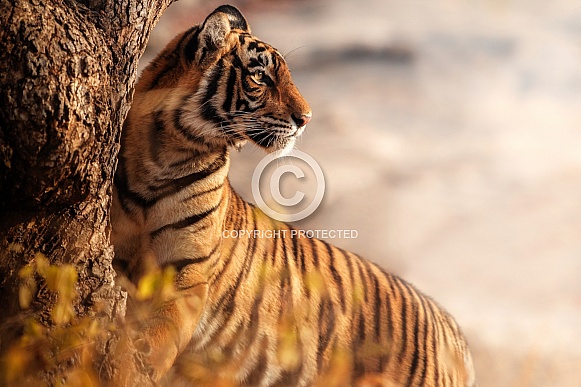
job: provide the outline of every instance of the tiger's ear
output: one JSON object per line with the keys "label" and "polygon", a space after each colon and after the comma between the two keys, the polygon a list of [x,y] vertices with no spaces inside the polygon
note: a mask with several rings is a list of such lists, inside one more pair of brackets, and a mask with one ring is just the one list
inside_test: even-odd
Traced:
{"label": "tiger's ear", "polygon": [[207,17],[206,22],[218,13],[222,13],[226,15],[228,19],[230,29],[238,29],[243,31],[247,33],[251,33],[250,29],[247,22],[245,18],[240,11],[236,7],[229,5],[222,5],[215,10]]}
{"label": "tiger's ear", "polygon": [[250,34],[250,29],[246,20],[240,11],[235,7],[228,5],[222,5],[212,12],[206,19],[202,25],[198,38],[199,42],[198,46],[200,62],[200,66],[204,67],[210,63],[218,51],[226,45],[228,34],[234,29],[238,29]]}

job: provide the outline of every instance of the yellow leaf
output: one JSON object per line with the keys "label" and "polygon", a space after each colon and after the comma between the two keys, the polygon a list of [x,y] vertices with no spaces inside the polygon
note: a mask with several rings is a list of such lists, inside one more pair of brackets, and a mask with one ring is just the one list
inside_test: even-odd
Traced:
{"label": "yellow leaf", "polygon": [[20,269],[18,274],[20,278],[25,279],[26,279],[33,276],[35,273],[35,267],[32,265],[27,265]]}
{"label": "yellow leaf", "polygon": [[59,280],[57,284],[57,291],[59,292],[59,296],[68,302],[72,302],[76,295],[76,287],[78,275],[76,270],[74,266],[67,264],[60,267],[60,276]]}
{"label": "yellow leaf", "polygon": [[67,265],[57,266],[51,265],[45,269],[45,278],[48,289],[54,292],[58,292],[60,297],[68,301],[72,301],[76,294],[77,273],[75,269],[72,265]]}
{"label": "yellow leaf", "polygon": [[33,278],[29,278],[26,282],[21,285],[19,289],[19,303],[22,309],[26,309],[29,307],[35,294],[36,294],[37,286],[36,282]]}
{"label": "yellow leaf", "polygon": [[35,339],[38,338],[42,337],[45,333],[46,328],[43,326],[38,322],[32,318],[26,320],[24,327],[24,334],[29,338]]}
{"label": "yellow leaf", "polygon": [[173,266],[169,266],[162,272],[161,287],[161,293],[162,297],[169,297],[173,295],[175,290],[175,286],[174,285],[175,281],[176,271]]}
{"label": "yellow leaf", "polygon": [[354,286],[352,294],[352,299],[354,307],[361,305],[364,300],[364,290],[362,286]]}
{"label": "yellow leaf", "polygon": [[94,338],[100,335],[104,330],[104,326],[103,328],[98,320],[88,320],[88,325],[85,331],[85,334],[89,340]]}
{"label": "yellow leaf", "polygon": [[154,272],[150,272],[145,275],[139,280],[137,292],[136,297],[139,300],[144,300],[152,298],[160,286],[160,276],[159,272],[155,271]]}
{"label": "yellow leaf", "polygon": [[324,278],[321,273],[317,270],[312,270],[314,271],[308,272],[305,276],[305,285],[309,290],[319,294],[322,297],[327,295],[327,287]]}
{"label": "yellow leaf", "polygon": [[34,257],[34,263],[35,261],[37,271],[40,275],[45,276],[45,272],[46,270],[50,265],[48,260],[45,255],[39,252],[37,252]]}
{"label": "yellow leaf", "polygon": [[55,305],[52,310],[51,315],[53,322],[57,325],[61,325],[66,324],[71,321],[75,314],[72,304],[68,302],[64,302],[59,299],[59,301]]}

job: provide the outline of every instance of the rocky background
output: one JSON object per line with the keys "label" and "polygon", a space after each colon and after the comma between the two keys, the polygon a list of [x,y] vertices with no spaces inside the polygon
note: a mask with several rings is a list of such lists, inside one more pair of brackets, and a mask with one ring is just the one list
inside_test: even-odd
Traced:
{"label": "rocky background", "polygon": [[[464,1],[327,0],[277,1],[230,1],[244,12],[255,34],[279,49],[287,58],[297,85],[312,107],[314,116],[297,148],[315,157],[324,172],[327,185],[322,206],[298,227],[320,230],[353,229],[359,233],[356,239],[334,239],[329,242],[361,254],[405,278],[444,305],[457,319],[470,341],[481,386],[581,386],[581,6],[570,0]],[[154,32],[143,65],[176,33],[202,21],[219,3],[181,0],[170,7]],[[250,189],[252,172],[264,153],[247,148],[234,157],[230,179],[247,200],[253,201]]]}

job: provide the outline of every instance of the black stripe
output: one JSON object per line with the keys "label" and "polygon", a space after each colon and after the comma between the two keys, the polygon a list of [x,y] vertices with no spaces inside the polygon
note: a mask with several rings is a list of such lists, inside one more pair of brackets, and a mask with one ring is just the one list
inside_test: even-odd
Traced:
{"label": "black stripe", "polygon": [[222,121],[221,117],[219,116],[218,112],[211,102],[211,100],[216,94],[218,90],[219,84],[223,74],[224,64],[222,59],[218,61],[210,76],[206,91],[202,105],[202,115],[206,120],[211,121],[217,123],[221,123]]}
{"label": "black stripe", "polygon": [[174,151],[182,153],[186,153],[186,157],[182,159],[177,161],[172,162],[167,166],[172,170],[177,170],[187,165],[188,164],[192,164],[195,158],[200,156],[203,155],[203,152],[198,151],[194,149],[174,149]]}
{"label": "black stripe", "polygon": [[198,282],[185,286],[180,286],[175,289],[182,291],[186,291],[190,289],[192,289],[200,285],[208,285],[208,282],[204,281],[202,282]]}
{"label": "black stripe", "polygon": [[[289,370],[286,369],[282,371],[278,379],[285,386],[294,386],[299,385],[298,383],[300,378],[303,367],[304,366],[303,361],[299,361],[295,369]],[[299,359],[302,359],[302,354],[298,354]],[[299,350],[302,349],[299,345]],[[280,383],[276,385],[281,385]]]}
{"label": "black stripe", "polygon": [[420,346],[419,327],[420,323],[419,306],[413,299],[413,295],[412,293],[413,306],[412,310],[413,310],[414,325],[413,334],[414,343],[414,348],[412,354],[412,362],[410,368],[410,373],[408,382],[408,386],[411,386],[413,383],[413,379],[417,371],[417,368],[422,354],[420,350]]}
{"label": "black stripe", "polygon": [[246,259],[236,279],[235,283],[228,288],[216,304],[216,310],[220,310],[225,317],[219,329],[214,334],[218,337],[221,332],[225,329],[233,314],[235,307],[235,303],[237,292],[242,282],[250,270],[251,264],[254,258],[254,254],[250,255],[246,255]]}
{"label": "black stripe", "polygon": [[308,241],[310,246],[313,259],[314,266],[318,269],[319,267],[319,257],[315,240],[311,238],[307,238]]}
{"label": "black stripe", "polygon": [[116,255],[113,264],[114,268],[117,273],[122,273],[125,275],[130,278],[131,269],[134,265],[131,264],[131,262],[121,258],[117,256]]}
{"label": "black stripe", "polygon": [[231,50],[232,64],[235,68],[242,70],[240,71],[244,71],[245,67],[243,64],[243,63],[239,56],[236,52],[236,49]]}
{"label": "black stripe", "polygon": [[247,323],[250,327],[249,337],[248,344],[249,350],[251,344],[253,344],[257,337],[260,330],[260,308],[264,299],[263,293],[264,295],[265,281],[258,281],[258,288],[254,296],[254,302],[252,307],[250,311],[249,318],[247,319]]}
{"label": "black stripe", "polygon": [[356,262],[359,272],[360,279],[363,286],[363,302],[368,303],[369,296],[368,293],[368,288],[367,284],[369,280],[366,276],[367,271],[364,272],[362,266],[366,261],[360,258]]}
{"label": "black stripe", "polygon": [[[181,124],[181,117],[182,111],[180,107],[173,112],[173,124],[175,129],[181,134],[189,141],[194,144],[198,145],[202,145],[210,148],[210,145],[203,137],[192,134],[186,127]],[[180,101],[179,106],[185,105],[187,101],[186,100],[190,97],[186,96]]]}
{"label": "black stripe", "polygon": [[323,299],[319,309],[318,322],[318,336],[317,359],[318,370],[321,370],[322,367],[323,355],[328,346],[335,327],[335,315],[332,302],[329,298]]}
{"label": "black stripe", "polygon": [[359,320],[357,328],[357,336],[359,344],[364,344],[366,340],[367,335],[366,328],[366,315],[363,310],[363,305],[360,305],[360,309],[361,313],[359,315]]}
{"label": "black stripe", "polygon": [[[227,254],[223,253],[223,264],[219,272],[214,272],[211,279],[211,283],[214,283],[221,278],[228,268],[233,256],[235,251],[237,251],[239,243],[243,239],[238,237],[229,252]],[[243,216],[239,216],[233,219],[235,223],[232,229],[235,230],[242,230],[242,223],[247,221],[248,217]],[[229,192],[230,196],[230,202],[233,203],[240,200],[239,196],[232,193],[231,189]],[[239,213],[232,211],[228,215],[227,213],[228,218],[226,222],[235,214]],[[252,212],[254,222],[254,226],[256,230],[256,220],[254,212]],[[236,204],[231,204],[229,208],[237,208]],[[242,206],[248,206],[248,203],[242,202]]]}
{"label": "black stripe", "polygon": [[174,266],[177,271],[179,272],[186,267],[193,264],[197,264],[205,262],[211,258],[215,254],[218,249],[221,243],[217,243],[210,253],[205,256],[194,258],[186,258],[175,260],[164,265],[164,267],[169,266]]}
{"label": "black stripe", "polygon": [[305,254],[303,249],[303,245],[304,244],[300,243],[299,238],[293,237],[293,242],[296,246],[297,258],[299,259],[300,263],[300,267],[303,277],[307,274],[306,268],[306,259]]}
{"label": "black stripe", "polygon": [[260,67],[261,68],[265,66],[256,58],[251,58],[248,63],[248,68]]}
{"label": "black stripe", "polygon": [[[195,33],[191,37],[185,45],[183,50],[185,59],[189,62],[195,61],[194,60],[198,50],[199,44],[199,36],[200,30],[197,26],[190,29],[188,33],[192,31],[190,30],[196,29]],[[182,44],[180,41],[180,45]]]}
{"label": "black stripe", "polygon": [[160,137],[163,132],[165,127],[165,123],[163,119],[163,111],[157,111],[153,113],[153,124],[149,131],[149,148],[151,157],[154,162],[157,166],[161,166],[159,156],[161,148],[161,141]]}
{"label": "black stripe", "polygon": [[197,192],[183,199],[182,202],[186,202],[193,199],[209,193],[215,192],[223,187],[223,183],[221,183],[217,185],[217,186],[201,192]]}
{"label": "black stripe", "polygon": [[[276,261],[278,250],[278,246],[281,241],[279,240],[281,239],[274,237],[276,238],[271,239],[272,243],[273,249],[271,257],[271,266],[275,267]],[[272,225],[274,226],[274,220],[270,219]]]}
{"label": "black stripe", "polygon": [[[245,267],[244,266],[245,271],[242,280],[246,279],[250,272],[253,265],[256,253],[256,249],[258,245],[258,238],[251,238],[251,245],[247,249],[247,257]],[[253,230],[255,230],[257,226],[257,221],[255,217],[254,211],[252,211]],[[247,212],[244,218],[246,221],[246,230],[249,226],[249,217]],[[241,199],[239,196],[237,200],[240,200],[241,204],[246,211],[248,211],[248,208]],[[261,262],[265,261],[263,259]]]}
{"label": "black stripe", "polygon": [[131,212],[128,206],[127,199],[139,206],[146,209],[152,206],[161,200],[177,193],[195,182],[203,179],[214,173],[223,167],[226,163],[226,154],[223,153],[212,163],[204,170],[176,179],[170,180],[164,184],[156,186],[148,186],[148,189],[156,194],[153,198],[146,199],[140,194],[131,190],[128,186],[128,182],[126,177],[125,164],[125,160],[120,156],[117,170],[114,179],[114,183],[117,189],[121,204],[125,212]]}
{"label": "black stripe", "polygon": [[241,78],[242,88],[245,93],[247,98],[253,101],[256,101],[257,97],[255,96],[250,95],[252,94],[261,91],[261,88],[252,83],[249,82],[247,77],[244,76]]}
{"label": "black stripe", "polygon": [[[166,74],[175,68],[178,63],[179,58],[175,50],[166,55],[162,53],[163,57],[159,57],[154,60],[154,64],[156,67],[159,63],[157,60],[166,59],[165,65],[161,71],[158,71],[156,76],[149,85],[148,90],[156,88]],[[197,28],[196,25],[185,32],[180,40],[176,46],[179,49],[183,43],[183,42],[193,30]]]}
{"label": "black stripe", "polygon": [[289,310],[292,310],[293,306],[292,293],[292,288],[291,284],[290,275],[281,271],[280,276],[279,293],[280,309],[278,312],[278,318],[281,319],[285,313],[289,313]]}
{"label": "black stripe", "polygon": [[329,244],[325,243],[328,252],[329,258],[329,268],[335,283],[338,289],[342,312],[344,313],[346,309],[346,304],[344,291],[342,278],[334,266],[334,262],[335,258],[332,248]]}
{"label": "black stripe", "polygon": [[423,318],[424,326],[422,342],[423,346],[423,355],[421,359],[422,361],[422,372],[420,376],[419,385],[426,385],[426,378],[428,362],[428,329],[431,324],[431,320],[428,315],[428,310],[426,306],[427,302],[423,297],[420,297],[421,306],[423,313]]}
{"label": "black stripe", "polygon": [[169,195],[170,194],[176,193],[195,182],[202,180],[221,169],[227,162],[226,152],[223,152],[203,169],[188,175],[175,179],[164,179],[165,183],[153,186],[153,185],[148,186],[148,189],[152,191],[163,191],[170,189]]}
{"label": "black stripe", "polygon": [[[235,355],[238,355],[237,351],[235,351],[235,347],[240,343],[246,330],[246,326],[244,321],[235,321],[229,331],[231,335],[229,342],[226,344],[221,346],[221,359],[222,364],[229,364],[233,362]],[[234,334],[232,336],[231,332],[234,330]]]}
{"label": "black stripe", "polygon": [[366,340],[366,327],[365,320],[366,316],[363,309],[363,305],[360,305],[359,321],[357,327],[353,327],[357,329],[357,352],[353,355],[355,355],[354,369],[354,378],[357,379],[363,375],[365,371],[364,362],[363,360],[366,356],[367,346],[371,343]]}
{"label": "black stripe", "polygon": [[141,207],[147,207],[149,204],[149,200],[145,199],[139,194],[129,189],[126,175],[125,164],[125,159],[121,156],[119,157],[118,166],[116,172],[114,176],[114,182],[120,201],[121,205],[123,209],[127,214],[132,212],[128,205],[128,201],[130,201],[137,205]]}
{"label": "black stripe", "polygon": [[149,200],[148,207],[158,201],[180,192],[180,191],[196,182],[201,181],[221,169],[226,164],[227,160],[226,154],[224,152],[203,170],[191,174],[177,179],[172,179],[163,184],[155,186],[148,186],[148,189],[157,193],[154,199]]}
{"label": "black stripe", "polygon": [[242,98],[238,98],[236,102],[236,111],[243,111],[250,112],[248,101],[244,98],[240,97]]}
{"label": "black stripe", "polygon": [[278,55],[274,54],[273,53],[272,60],[274,65],[275,73],[276,74],[278,79],[278,71],[280,67],[281,62],[278,57]]}
{"label": "black stripe", "polygon": [[389,291],[386,295],[385,304],[386,308],[387,326],[387,336],[388,342],[393,341],[394,337],[394,323],[393,318],[395,317],[392,308],[392,298],[397,296],[396,291],[393,284],[394,281],[393,276],[381,268],[379,268],[383,274],[385,280],[389,286]]}
{"label": "black stripe", "polygon": [[407,328],[408,320],[407,311],[407,307],[409,300],[405,297],[403,288],[400,285],[399,278],[394,283],[394,284],[398,290],[397,291],[401,300],[401,313],[400,317],[401,327],[401,346],[400,351],[398,355],[398,363],[402,364],[407,348]]}
{"label": "black stripe", "polygon": [[164,231],[171,229],[175,230],[191,226],[202,220],[215,211],[220,207],[222,201],[220,201],[217,205],[202,213],[193,215],[179,221],[161,227],[154,231],[150,233],[151,238],[154,239],[158,236]]}
{"label": "black stripe", "polygon": [[262,348],[257,352],[260,354],[258,360],[255,365],[255,368],[248,372],[248,374],[245,380],[245,384],[249,386],[258,386],[262,384],[262,381],[266,375],[267,368],[270,363],[267,357],[268,341],[268,337],[264,336],[261,341],[260,345]]}
{"label": "black stripe", "polygon": [[237,8],[230,5],[221,5],[213,11],[211,15],[207,18],[217,13],[224,13],[230,16],[228,18],[230,25],[230,29],[238,29],[244,31],[248,31],[248,26],[246,21],[244,17]]}
{"label": "black stripe", "polygon": [[281,308],[279,312],[279,319],[281,318],[283,313],[287,313],[293,307],[292,298],[292,289],[291,274],[290,269],[288,263],[288,254],[286,244],[284,239],[276,238],[281,240],[282,252],[282,256],[283,266],[280,273],[280,292]]}
{"label": "black stripe", "polygon": [[[158,87],[164,77],[169,73],[175,69],[178,62],[178,57],[174,51],[170,53],[164,53],[153,60],[152,65],[158,68],[159,62],[164,61],[164,67],[160,70],[154,69],[157,73],[155,77],[147,87],[147,90],[152,90]],[[148,71],[147,67],[145,71]]]}
{"label": "black stripe", "polygon": [[377,277],[375,275],[373,276],[374,294],[375,303],[374,308],[374,313],[375,335],[378,342],[380,342],[381,330],[381,315],[382,317],[381,309],[381,305],[382,305],[379,285]]}
{"label": "black stripe", "polygon": [[263,42],[260,42],[256,40],[254,40],[248,44],[248,50],[250,51],[254,50],[258,53],[263,52],[267,50]]}
{"label": "black stripe", "polygon": [[352,261],[353,257],[345,251],[344,250],[339,248],[338,250],[342,255],[347,265],[347,267],[349,275],[350,282],[352,287],[354,287],[354,274],[353,263]]}
{"label": "black stripe", "polygon": [[236,291],[240,283],[238,283],[233,291],[231,287],[221,300],[220,304],[217,307],[220,311],[224,318],[220,327],[214,334],[217,335],[214,337],[219,337],[222,332],[226,330],[228,324],[232,318],[235,309],[236,303]]}
{"label": "black stripe", "polygon": [[294,228],[288,228],[291,234],[292,246],[292,252],[294,259],[294,261],[298,268],[300,268],[301,274],[303,278],[306,274],[305,257],[303,253],[301,244],[299,242],[298,238],[296,234],[293,236]]}
{"label": "black stripe", "polygon": [[[238,359],[246,359],[252,352],[252,346],[258,336],[259,328],[259,307],[262,301],[262,293],[260,292],[255,299],[253,306],[248,313],[246,313],[242,319],[239,319],[236,333],[230,337],[229,342],[222,347],[228,348],[229,353],[234,354],[233,349],[237,347],[238,350],[235,353]],[[232,358],[227,360],[231,362]],[[241,352],[240,348],[244,348]]]}
{"label": "black stripe", "polygon": [[[413,299],[412,291],[406,282],[400,279],[400,280],[396,282],[400,289],[402,298],[402,321],[403,325],[402,350],[398,359],[400,363],[411,354],[412,360],[411,368],[402,370],[403,373],[405,371],[406,380],[410,381],[412,376],[411,372],[417,365],[417,360],[418,352],[415,343],[417,336],[417,308]],[[409,326],[412,330],[411,334],[408,337],[408,328]]]}
{"label": "black stripe", "polygon": [[[261,109],[265,108],[266,104],[266,99],[262,98],[261,102],[257,104],[256,101],[261,97],[253,98],[248,97],[248,99],[252,102],[254,102],[254,106],[252,106],[245,100],[240,100],[244,102],[239,104],[241,105],[244,104],[246,113],[253,113]],[[264,124],[264,119],[260,121]],[[263,118],[267,115],[264,115],[264,113],[262,118]],[[274,125],[270,127],[278,127]],[[239,105],[238,101],[237,103],[237,107]]]}
{"label": "black stripe", "polygon": [[232,110],[232,100],[234,93],[234,87],[236,83],[237,75],[235,67],[231,67],[228,77],[226,91],[226,97],[222,106],[224,111],[229,112]]}
{"label": "black stripe", "polygon": [[393,343],[395,335],[394,330],[394,321],[397,317],[394,314],[393,309],[391,303],[393,297],[395,297],[393,285],[392,281],[389,282],[390,289],[390,293],[386,294],[385,302],[386,312],[385,314],[387,319],[387,333],[386,342],[388,346],[388,353],[386,361],[391,357],[392,353]]}
{"label": "black stripe", "polygon": [[[250,241],[252,241],[252,246],[249,250],[245,255],[245,260],[243,266],[241,267],[235,282],[228,289],[225,293],[220,299],[217,303],[217,307],[219,307],[225,302],[228,297],[233,296],[241,284],[242,280],[246,278],[249,272],[255,257],[255,251],[257,244],[257,238],[250,238]],[[266,254],[266,250],[264,251],[263,262]],[[246,221],[248,217],[244,217]],[[246,229],[248,229],[248,225],[246,225]]]}
{"label": "black stripe", "polygon": [[[241,238],[236,238],[236,240],[232,247],[228,253],[229,254],[222,254],[223,258],[224,256],[223,264],[219,271],[214,273],[211,278],[210,282],[213,284],[214,283],[220,279],[227,269],[231,261],[233,256],[233,252],[236,251],[237,247],[241,240]],[[238,229],[240,228],[235,228]]]}
{"label": "black stripe", "polygon": [[[202,52],[200,56],[199,63],[202,63],[206,57],[208,53],[208,49],[207,46],[205,46],[202,48]],[[207,44],[207,40],[206,38],[206,42]]]}

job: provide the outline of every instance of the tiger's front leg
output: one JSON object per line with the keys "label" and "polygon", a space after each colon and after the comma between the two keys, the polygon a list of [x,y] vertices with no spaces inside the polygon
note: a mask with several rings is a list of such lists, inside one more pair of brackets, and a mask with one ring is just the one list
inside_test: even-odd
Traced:
{"label": "tiger's front leg", "polygon": [[[148,351],[145,355],[145,361],[153,370],[152,379],[157,382],[164,376],[173,365],[176,359],[184,350],[192,338],[205,307],[208,295],[208,283],[183,279],[175,282],[178,290],[173,298],[164,302],[153,314],[152,318],[146,322],[143,328],[141,341],[148,347]],[[186,285],[185,288],[179,285]]]}
{"label": "tiger's front leg", "polygon": [[208,283],[202,274],[186,267],[176,277],[174,283],[174,291],[157,301],[157,305],[150,311],[143,313],[137,304],[127,312],[129,318],[137,320],[137,324],[130,324],[124,334],[116,345],[114,360],[115,371],[107,385],[112,386],[156,385],[173,365],[176,359],[184,350],[192,338],[205,307],[208,296]]}

